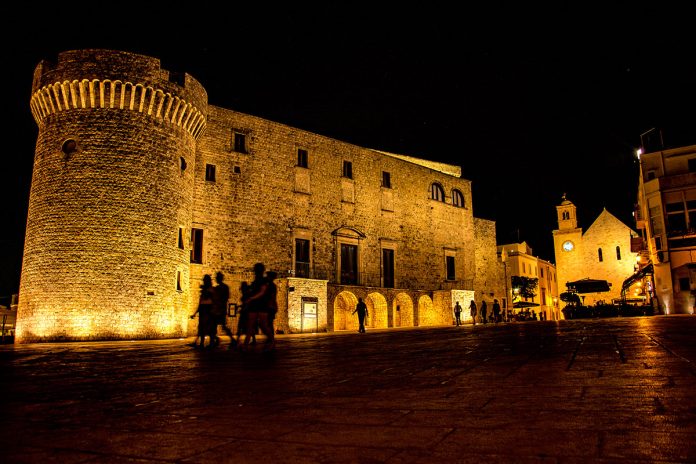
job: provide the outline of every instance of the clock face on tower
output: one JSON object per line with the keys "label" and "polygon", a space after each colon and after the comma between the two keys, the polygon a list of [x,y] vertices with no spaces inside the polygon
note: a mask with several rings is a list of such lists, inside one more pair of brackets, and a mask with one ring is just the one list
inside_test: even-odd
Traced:
{"label": "clock face on tower", "polygon": [[573,242],[568,240],[569,241],[565,241],[562,246],[563,250],[569,252],[567,251],[571,251],[574,249],[574,245]]}

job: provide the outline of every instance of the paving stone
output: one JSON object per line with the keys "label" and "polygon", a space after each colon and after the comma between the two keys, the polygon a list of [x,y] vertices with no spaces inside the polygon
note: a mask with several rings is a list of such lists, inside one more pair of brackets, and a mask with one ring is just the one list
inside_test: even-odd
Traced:
{"label": "paving stone", "polygon": [[249,462],[404,463],[456,462],[467,463],[601,464],[696,463],[696,339],[696,316],[658,316],[579,321],[510,323],[480,327],[442,327],[371,331],[367,334],[280,335],[275,355],[242,354],[224,349],[195,350],[185,345],[189,340],[14,345],[0,347],[0,396],[3,400],[0,439],[3,463]]}

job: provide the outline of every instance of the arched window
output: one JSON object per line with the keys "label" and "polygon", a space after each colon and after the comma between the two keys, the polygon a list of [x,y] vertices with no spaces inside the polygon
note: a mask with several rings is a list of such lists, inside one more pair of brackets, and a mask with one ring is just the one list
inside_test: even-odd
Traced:
{"label": "arched window", "polygon": [[621,256],[620,247],[618,246],[616,246],[616,252],[617,260],[621,260]]}
{"label": "arched window", "polygon": [[569,213],[568,211],[564,211],[563,213],[562,211],[562,219],[564,220],[568,220],[569,218]]}
{"label": "arched window", "polygon": [[452,204],[457,207],[465,207],[464,198],[464,194],[463,196],[462,192],[457,189],[453,189],[452,194]]}
{"label": "arched window", "polygon": [[598,248],[598,258],[599,262],[601,262],[603,261],[603,257],[602,250],[601,248]]}
{"label": "arched window", "polygon": [[431,199],[443,202],[445,201],[444,189],[441,185],[437,183],[433,183],[431,186]]}

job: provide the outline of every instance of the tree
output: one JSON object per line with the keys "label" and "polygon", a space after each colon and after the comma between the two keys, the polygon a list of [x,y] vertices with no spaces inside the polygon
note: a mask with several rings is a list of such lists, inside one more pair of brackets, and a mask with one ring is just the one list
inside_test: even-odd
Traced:
{"label": "tree", "polygon": [[536,291],[538,286],[538,278],[532,278],[524,276],[511,276],[511,280],[512,288],[518,290],[516,294],[521,297],[533,299],[536,295]]}

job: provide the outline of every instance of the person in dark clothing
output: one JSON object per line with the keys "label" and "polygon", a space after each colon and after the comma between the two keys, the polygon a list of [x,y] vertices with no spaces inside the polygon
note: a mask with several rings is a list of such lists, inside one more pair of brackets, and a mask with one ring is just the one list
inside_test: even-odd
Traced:
{"label": "person in dark clothing", "polygon": [[216,273],[216,280],[217,284],[213,289],[212,326],[211,336],[214,337],[214,346],[219,345],[220,341],[217,335],[217,327],[221,326],[222,330],[230,337],[230,346],[227,348],[232,349],[236,345],[236,341],[230,329],[227,325],[227,309],[229,297],[229,287],[223,282],[224,278],[224,274],[221,272]]}
{"label": "person in dark clothing", "polygon": [[495,324],[501,321],[501,309],[497,299],[494,299],[494,300],[492,308],[494,320]]}
{"label": "person in dark clothing", "polygon": [[251,333],[255,331],[257,324],[266,337],[264,351],[272,351],[275,347],[275,341],[274,334],[269,325],[269,314],[273,311],[276,295],[274,291],[276,284],[269,283],[268,279],[264,276],[265,266],[261,263],[256,263],[254,267],[255,278],[250,287],[250,291],[247,295],[243,296],[243,303],[248,314],[248,321],[246,329],[246,334],[242,351],[247,351],[249,342],[251,337]]}
{"label": "person in dark clothing", "polygon": [[481,306],[480,310],[482,323],[485,324],[487,323],[487,306],[485,300],[483,300],[481,304]]}
{"label": "person in dark clothing", "polygon": [[461,324],[461,318],[462,308],[459,303],[459,301],[457,301],[455,305],[454,310],[455,320],[456,326],[460,326]]}
{"label": "person in dark clothing", "polygon": [[367,305],[363,302],[362,298],[358,298],[358,302],[355,309],[352,314],[354,314],[357,312],[359,323],[359,333],[365,333],[365,319],[368,314]]}
{"label": "person in dark clothing", "polygon": [[474,325],[474,327],[476,323],[477,311],[477,306],[474,300],[470,300],[470,313],[472,320],[472,325]]}
{"label": "person in dark clothing", "polygon": [[[205,344],[205,337],[210,335],[211,316],[211,312],[213,304],[213,292],[212,279],[210,275],[206,274],[203,278],[203,283],[200,288],[199,304],[194,314],[190,316],[191,319],[195,318],[197,313],[199,318],[197,336],[191,346],[203,348]],[[213,339],[211,338],[208,346],[212,345]]]}

